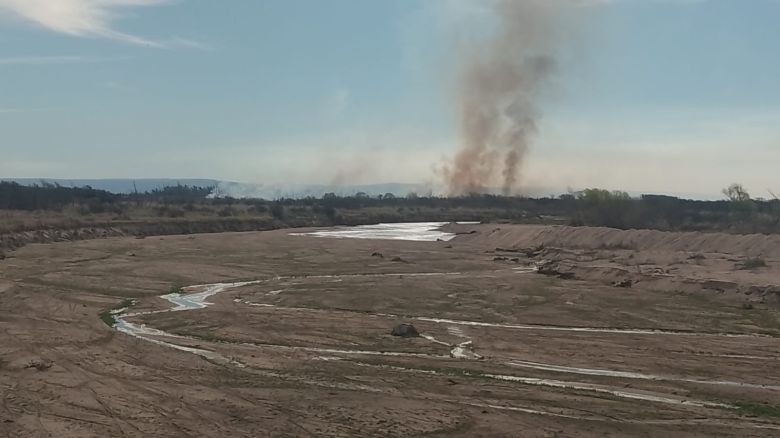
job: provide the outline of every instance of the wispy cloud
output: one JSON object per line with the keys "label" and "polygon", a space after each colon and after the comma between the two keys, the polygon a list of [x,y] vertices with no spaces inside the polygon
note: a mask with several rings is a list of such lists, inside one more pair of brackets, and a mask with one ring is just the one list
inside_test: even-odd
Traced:
{"label": "wispy cloud", "polygon": [[0,15],[10,15],[30,24],[55,32],[76,37],[104,38],[114,40],[133,45],[160,48],[180,47],[203,48],[201,44],[193,41],[180,38],[174,38],[169,41],[159,41],[119,31],[114,28],[114,23],[121,15],[121,10],[136,7],[158,6],[169,2],[169,0],[0,0]]}
{"label": "wispy cloud", "polygon": [[166,47],[173,48],[185,48],[202,50],[209,51],[213,50],[214,48],[212,45],[191,39],[182,37],[175,36],[168,41],[163,43]]}
{"label": "wispy cloud", "polygon": [[56,55],[54,56],[32,56],[10,57],[0,57],[0,65],[39,65],[60,64],[83,63],[92,63],[101,62],[120,61],[130,59],[129,57],[98,57],[74,55]]}

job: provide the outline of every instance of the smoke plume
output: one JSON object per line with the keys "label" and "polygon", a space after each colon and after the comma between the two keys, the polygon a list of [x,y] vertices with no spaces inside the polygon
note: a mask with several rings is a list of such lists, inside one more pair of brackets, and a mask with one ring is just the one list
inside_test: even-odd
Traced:
{"label": "smoke plume", "polygon": [[556,70],[555,50],[557,45],[556,29],[562,13],[563,2],[558,0],[493,0],[498,25],[491,37],[471,47],[460,66],[457,85],[462,135],[462,145],[453,160],[444,167],[444,175],[451,195],[483,192],[500,186],[504,194],[511,194],[516,187],[525,156],[531,141],[535,135],[540,114],[538,106],[539,95]]}

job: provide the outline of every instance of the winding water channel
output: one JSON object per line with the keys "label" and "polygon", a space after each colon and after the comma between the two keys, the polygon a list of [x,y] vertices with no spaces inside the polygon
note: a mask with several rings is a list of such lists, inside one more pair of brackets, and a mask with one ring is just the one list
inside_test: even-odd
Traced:
{"label": "winding water channel", "polygon": [[[217,294],[250,285],[269,283],[301,277],[277,277],[264,280],[196,285],[187,287],[180,293],[173,293],[159,296],[171,304],[169,309],[134,313],[125,308],[115,312],[115,330],[148,342],[197,355],[212,361],[245,368],[242,363],[217,352],[201,348],[179,345],[176,340],[197,341],[196,339],[170,333],[132,321],[139,316],[169,312],[196,311],[210,306],[208,299]],[[449,334],[463,338],[461,343],[449,344],[425,333],[421,336],[429,341],[450,347],[450,356],[431,354],[307,347],[297,347],[268,344],[236,343],[243,346],[285,349],[340,356],[396,356],[441,359],[482,360],[482,356],[476,353],[474,341],[462,334],[461,326],[492,327],[519,330],[543,330],[621,334],[693,336],[754,336],[741,334],[696,333],[655,330],[544,326],[512,324],[494,324],[476,321],[456,320],[422,316],[407,319],[444,324]],[[495,374],[480,374],[479,377],[522,384],[603,392],[620,398],[670,404],[717,408],[731,407],[725,404],[690,399],[638,390],[581,382]],[[455,236],[438,230],[442,223],[420,223],[416,224],[386,224],[298,233],[292,235],[337,238],[382,239],[424,241],[448,240]],[[700,379],[658,375],[635,372],[571,367],[559,365],[516,360],[498,363],[513,367],[555,372],[573,375],[604,376],[630,379],[674,381],[699,384],[780,390],[780,386],[752,384],[729,381]],[[306,277],[311,278],[346,278],[364,276],[455,276],[464,274],[456,272],[420,272],[414,273],[326,275]],[[361,363],[355,362],[360,365],[392,369],[403,372],[435,373],[427,370]],[[237,299],[238,304],[276,308],[272,304],[253,303]],[[293,308],[302,311],[322,311],[321,309]],[[379,316],[397,317],[389,314],[375,314]],[[527,270],[514,271],[518,273],[531,272]]]}

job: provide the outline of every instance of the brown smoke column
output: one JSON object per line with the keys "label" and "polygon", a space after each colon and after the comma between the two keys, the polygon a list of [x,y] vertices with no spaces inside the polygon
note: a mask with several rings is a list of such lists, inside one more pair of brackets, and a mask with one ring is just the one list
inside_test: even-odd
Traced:
{"label": "brown smoke column", "polygon": [[496,31],[489,39],[471,48],[460,67],[458,83],[462,137],[463,144],[452,162],[444,166],[444,174],[451,195],[486,192],[491,188],[500,186],[504,194],[511,194],[515,188],[529,144],[537,131],[537,121],[540,115],[537,105],[540,92],[554,73],[556,65],[554,53],[556,42],[555,28],[565,3],[557,0],[495,0],[494,8],[498,19]]}

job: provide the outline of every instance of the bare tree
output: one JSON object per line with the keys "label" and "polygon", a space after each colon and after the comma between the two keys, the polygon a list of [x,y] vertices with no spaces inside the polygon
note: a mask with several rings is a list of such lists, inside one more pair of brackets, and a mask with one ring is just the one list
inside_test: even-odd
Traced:
{"label": "bare tree", "polygon": [[741,202],[750,201],[751,197],[747,191],[742,185],[737,183],[732,183],[729,187],[725,188],[722,192],[730,201],[735,202]]}

